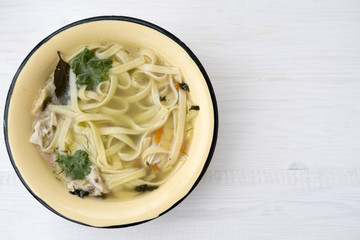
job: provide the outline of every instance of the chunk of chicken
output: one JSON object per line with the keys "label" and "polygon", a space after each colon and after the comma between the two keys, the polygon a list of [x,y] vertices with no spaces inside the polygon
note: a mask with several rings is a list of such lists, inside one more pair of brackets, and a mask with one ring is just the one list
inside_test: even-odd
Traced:
{"label": "chunk of chicken", "polygon": [[41,114],[39,114],[37,121],[34,126],[34,130],[32,136],[31,134],[30,142],[38,145],[42,148],[44,148],[48,146],[52,139],[54,135],[57,123],[57,119],[55,113],[48,111],[46,111]]}
{"label": "chunk of chicken", "polygon": [[91,172],[82,180],[72,180],[71,178],[67,177],[66,178],[67,187],[69,188],[71,192],[75,192],[77,190],[81,190],[88,193],[91,196],[99,196],[108,191],[103,187],[103,185],[99,170],[98,169],[93,163],[90,167],[91,168]]}
{"label": "chunk of chicken", "polygon": [[39,97],[37,99],[34,104],[34,106],[32,110],[32,114],[34,115],[38,114],[42,110],[43,106],[44,103],[47,98],[50,98],[52,103],[58,103],[58,101],[55,96],[55,88],[53,76],[51,76],[49,80],[48,80],[46,84],[40,91]]}
{"label": "chunk of chicken", "polygon": [[45,108],[44,104],[50,103],[57,103],[58,101],[54,95],[55,91],[54,80],[52,75],[44,87],[40,91],[39,97],[37,99],[32,110],[33,115],[35,115],[34,127],[33,128],[34,130],[29,142],[39,145],[41,148],[45,148],[49,144],[53,137],[55,130],[54,128],[57,124],[57,118],[55,113],[51,112]]}

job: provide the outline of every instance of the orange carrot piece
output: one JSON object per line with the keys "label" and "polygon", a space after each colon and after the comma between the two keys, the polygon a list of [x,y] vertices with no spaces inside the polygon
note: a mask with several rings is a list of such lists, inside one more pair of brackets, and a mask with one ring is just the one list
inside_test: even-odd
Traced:
{"label": "orange carrot piece", "polygon": [[182,144],[180,151],[181,152],[185,151],[184,150],[184,144]]}
{"label": "orange carrot piece", "polygon": [[157,165],[153,165],[152,167],[152,171],[155,172],[159,171],[158,170],[158,166]]}
{"label": "orange carrot piece", "polygon": [[159,143],[161,139],[162,133],[162,128],[159,128],[156,132],[154,137],[154,141],[157,143]]}
{"label": "orange carrot piece", "polygon": [[179,82],[174,82],[174,87],[178,89],[180,86]]}

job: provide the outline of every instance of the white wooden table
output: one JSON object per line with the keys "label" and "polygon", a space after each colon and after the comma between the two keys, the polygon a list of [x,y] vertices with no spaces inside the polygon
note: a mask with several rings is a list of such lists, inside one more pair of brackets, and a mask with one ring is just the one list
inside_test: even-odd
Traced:
{"label": "white wooden table", "polygon": [[76,20],[99,15],[122,15],[135,17],[150,21],[170,31],[182,40],[193,50],[205,67],[211,79],[217,96],[220,118],[219,136],[216,151],[208,171],[196,189],[179,206],[156,220],[130,228],[105,230],[86,227],[66,221],[46,209],[30,195],[20,182],[11,166],[2,137],[0,147],[0,240],[23,239],[226,239],[360,239],[360,0],[299,1],[275,0],[192,1],[188,0],[172,1],[63,0],[59,1],[35,0],[0,0],[0,109],[2,114],[8,87],[18,67],[27,54],[38,42],[57,29]]}

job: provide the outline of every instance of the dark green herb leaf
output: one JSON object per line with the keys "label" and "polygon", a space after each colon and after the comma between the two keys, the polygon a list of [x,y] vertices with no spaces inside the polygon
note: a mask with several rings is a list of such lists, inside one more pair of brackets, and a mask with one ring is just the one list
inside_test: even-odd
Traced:
{"label": "dark green herb leaf", "polygon": [[190,110],[194,110],[199,111],[200,109],[200,107],[196,105],[192,105],[189,110],[190,112]]}
{"label": "dark green herb leaf", "polygon": [[76,84],[81,85],[86,85],[90,87],[94,87],[96,86],[105,79],[105,75],[112,66],[112,59],[105,59],[101,60],[96,57],[89,49],[85,48],[74,60],[71,65],[73,71],[77,77]]}
{"label": "dark green herb leaf", "polygon": [[91,162],[88,157],[88,153],[85,151],[81,150],[77,150],[74,155],[70,156],[62,155],[58,154],[56,162],[58,162],[60,166],[64,169],[67,175],[69,176],[73,179],[84,179],[91,171]]}
{"label": "dark green herb leaf", "polygon": [[160,101],[166,101],[166,96],[161,97],[160,95]]}
{"label": "dark green herb leaf", "polygon": [[49,97],[46,97],[42,105],[41,111],[42,110],[43,112],[46,108],[51,102],[51,100],[52,98],[48,96]]}
{"label": "dark green herb leaf", "polygon": [[98,198],[105,199],[109,196],[105,193],[101,193],[101,195],[95,196]]}
{"label": "dark green herb leaf", "polygon": [[87,191],[82,190],[78,189],[74,190],[76,191],[72,191],[68,192],[71,193],[71,194],[79,196],[81,198],[82,198],[88,195],[90,193]]}
{"label": "dark green herb leaf", "polygon": [[192,128],[190,128],[185,131],[188,132],[194,129]]}
{"label": "dark green herb leaf", "polygon": [[66,93],[69,87],[69,73],[70,65],[63,60],[62,60],[59,50],[57,53],[59,57],[59,61],[55,69],[54,73],[54,77],[55,93],[56,97],[58,98],[61,104],[65,105],[67,102]]}
{"label": "dark green herb leaf", "polygon": [[190,91],[189,86],[185,83],[180,83],[179,85],[181,89],[182,89],[188,92]]}
{"label": "dark green herb leaf", "polygon": [[146,184],[142,184],[144,185],[140,185],[135,187],[135,191],[139,192],[152,191],[158,188],[157,186],[150,186]]}

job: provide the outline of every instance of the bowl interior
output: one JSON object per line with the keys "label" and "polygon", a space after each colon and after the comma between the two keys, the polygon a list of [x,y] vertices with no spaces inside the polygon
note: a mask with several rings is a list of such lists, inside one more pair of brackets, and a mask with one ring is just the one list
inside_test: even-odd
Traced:
{"label": "bowl interior", "polygon": [[[214,132],[214,107],[205,78],[194,61],[182,47],[170,38],[157,30],[137,23],[127,21],[103,19],[81,23],[61,30],[51,37],[41,43],[21,68],[15,83],[8,107],[7,132],[8,141],[14,165],[26,185],[37,198],[59,214],[67,218],[84,224],[101,227],[136,223],[154,218],[168,209],[185,196],[190,190],[199,177],[207,160],[212,144]],[[151,49],[175,66],[179,66],[186,81],[190,88],[193,102],[199,105],[201,109],[195,123],[193,141],[188,153],[189,158],[179,171],[167,182],[156,191],[131,201],[116,201],[87,198],[81,199],[68,193],[62,184],[55,177],[35,146],[28,141],[32,131],[33,116],[31,114],[31,109],[40,89],[56,66],[58,59],[56,52],[59,51],[69,53],[87,44],[96,42],[117,42],[124,45],[139,46]]]}

